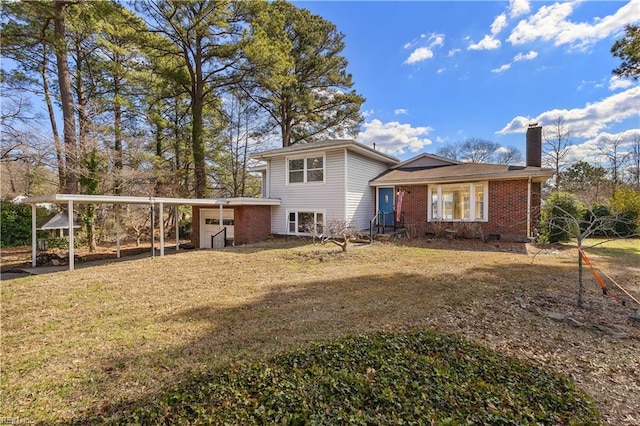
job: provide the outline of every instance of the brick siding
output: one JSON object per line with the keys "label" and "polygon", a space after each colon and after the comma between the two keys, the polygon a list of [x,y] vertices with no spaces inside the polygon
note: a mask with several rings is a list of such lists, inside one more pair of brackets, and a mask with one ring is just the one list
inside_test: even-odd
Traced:
{"label": "brick siding", "polygon": [[245,244],[260,241],[266,239],[271,233],[271,206],[240,206],[234,208],[234,226],[235,244]]}
{"label": "brick siding", "polygon": [[[477,222],[482,232],[483,239],[496,238],[506,241],[527,241],[527,194],[528,180],[489,181],[488,208],[488,222]],[[436,232],[433,226],[427,222],[428,194],[428,185],[413,185],[397,187],[401,191],[405,191],[402,210],[404,214],[405,225],[421,228],[430,233]],[[531,224],[532,230],[539,225],[539,218],[541,194],[540,193],[541,187],[540,183],[532,183]],[[444,222],[444,227],[455,228],[457,222]]]}
{"label": "brick siding", "polygon": [[[244,244],[256,242],[266,239],[271,233],[271,206],[236,206],[234,207],[225,207],[225,209],[233,208],[234,212],[234,244]],[[200,247],[200,209],[219,209],[219,206],[192,206],[192,215],[193,219],[192,226],[191,243],[196,247]]]}

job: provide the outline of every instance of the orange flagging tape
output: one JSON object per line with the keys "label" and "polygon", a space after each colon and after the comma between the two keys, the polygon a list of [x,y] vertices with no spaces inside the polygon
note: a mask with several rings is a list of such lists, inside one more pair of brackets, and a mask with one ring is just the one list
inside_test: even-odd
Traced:
{"label": "orange flagging tape", "polygon": [[585,262],[590,268],[595,279],[602,289],[603,294],[609,294],[614,300],[618,301],[618,299],[607,287],[591,263],[586,254],[582,249],[578,249],[581,256]]}

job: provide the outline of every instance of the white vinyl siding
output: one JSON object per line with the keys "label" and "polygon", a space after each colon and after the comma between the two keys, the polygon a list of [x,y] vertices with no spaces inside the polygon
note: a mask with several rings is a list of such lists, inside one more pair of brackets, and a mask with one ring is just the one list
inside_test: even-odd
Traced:
{"label": "white vinyl siding", "polygon": [[[272,221],[271,228],[273,233],[285,235],[289,233],[289,212],[324,212],[323,220],[325,224],[333,220],[345,220],[345,198],[344,147],[340,149],[317,153],[309,153],[302,156],[276,157],[270,160],[270,198],[280,198],[281,205],[272,207]],[[315,182],[296,184],[288,184],[288,160],[294,158],[309,158],[316,157],[324,155],[324,182]]]}
{"label": "white vinyl siding", "polygon": [[378,162],[376,162],[354,153],[348,151],[346,160],[347,173],[346,214],[347,222],[351,222],[352,226],[359,230],[368,229],[370,221],[375,213],[375,197],[374,188],[369,186],[369,181],[388,169],[388,165]]}

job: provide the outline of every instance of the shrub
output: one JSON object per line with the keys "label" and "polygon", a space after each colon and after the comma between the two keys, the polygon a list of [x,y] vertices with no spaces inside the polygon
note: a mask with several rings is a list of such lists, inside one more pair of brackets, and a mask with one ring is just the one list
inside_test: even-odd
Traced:
{"label": "shrub", "polygon": [[471,343],[461,337],[441,336],[427,330],[417,330],[409,333],[383,333],[347,338],[280,355],[266,361],[233,365],[225,369],[198,375],[168,389],[158,399],[110,407],[96,419],[83,419],[90,423],[128,420],[140,424],[367,424],[387,425],[408,424],[601,424],[600,416],[592,400],[562,375]]}
{"label": "shrub", "polygon": [[541,235],[543,240],[550,243],[563,242],[569,241],[573,237],[577,235],[579,231],[579,224],[583,215],[583,209],[572,194],[565,192],[553,192],[544,203],[541,215]]}
{"label": "shrub", "polygon": [[621,187],[616,190],[611,201],[611,209],[619,219],[616,224],[616,232],[623,236],[628,236],[637,234],[640,223],[640,192],[630,187]]}
{"label": "shrub", "polygon": [[580,225],[580,231],[583,232],[591,226],[593,226],[598,222],[600,222],[594,229],[591,235],[596,236],[610,236],[614,234],[613,225],[614,222],[612,214],[608,206],[604,205],[594,205],[594,206],[584,211]]}
{"label": "shrub", "polygon": [[[14,203],[7,199],[0,200],[0,247],[30,244],[31,240],[32,225],[31,220],[31,206],[27,204],[20,204]],[[36,210],[36,218],[37,222],[44,220],[49,213],[46,208],[38,207]]]}

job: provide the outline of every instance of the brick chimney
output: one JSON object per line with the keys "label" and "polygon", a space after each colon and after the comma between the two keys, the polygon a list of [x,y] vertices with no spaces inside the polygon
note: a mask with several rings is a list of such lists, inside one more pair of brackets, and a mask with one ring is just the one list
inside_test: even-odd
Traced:
{"label": "brick chimney", "polygon": [[541,167],[542,149],[542,127],[537,125],[539,123],[530,123],[526,133],[526,166]]}

